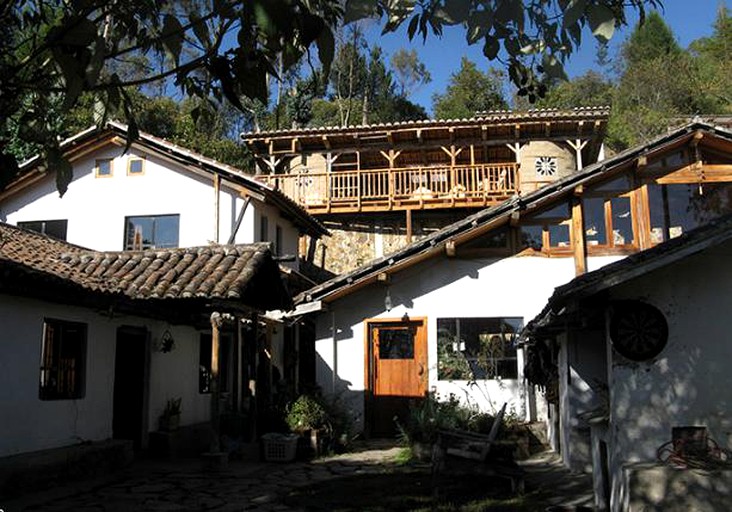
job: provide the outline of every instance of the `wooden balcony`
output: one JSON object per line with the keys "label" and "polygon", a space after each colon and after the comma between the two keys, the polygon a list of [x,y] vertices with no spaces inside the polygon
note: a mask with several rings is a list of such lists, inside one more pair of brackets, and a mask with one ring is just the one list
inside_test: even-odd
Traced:
{"label": "wooden balcony", "polygon": [[514,163],[493,163],[461,166],[439,166],[328,172],[302,172],[287,174],[259,175],[258,179],[278,189],[312,214],[345,213],[357,212],[483,207],[498,203],[514,195],[518,190],[518,165]]}

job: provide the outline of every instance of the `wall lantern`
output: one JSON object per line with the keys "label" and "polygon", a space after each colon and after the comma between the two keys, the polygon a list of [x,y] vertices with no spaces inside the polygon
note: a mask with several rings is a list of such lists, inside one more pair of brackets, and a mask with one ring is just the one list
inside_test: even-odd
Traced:
{"label": "wall lantern", "polygon": [[166,329],[161,337],[160,342],[159,348],[160,352],[164,353],[168,353],[175,349],[175,341],[169,329]]}

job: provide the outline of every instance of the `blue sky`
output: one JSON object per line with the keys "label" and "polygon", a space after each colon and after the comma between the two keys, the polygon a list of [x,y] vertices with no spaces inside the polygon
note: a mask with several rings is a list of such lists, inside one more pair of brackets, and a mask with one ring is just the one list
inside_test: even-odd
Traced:
{"label": "blue sky", "polygon": [[[429,36],[425,45],[419,37],[410,43],[404,30],[396,33],[381,36],[379,27],[372,23],[367,29],[367,37],[371,43],[375,43],[382,47],[388,57],[401,47],[416,49],[421,59],[427,67],[432,77],[432,82],[412,92],[411,101],[423,105],[431,113],[432,95],[444,91],[451,75],[459,69],[461,57],[466,56],[478,64],[480,69],[485,70],[491,65],[482,54],[482,48],[480,44],[468,46],[464,38],[464,31],[457,27],[447,27],[442,38]],[[664,7],[660,12],[675,34],[681,46],[685,48],[694,40],[711,34],[713,22],[720,4],[729,4],[729,0],[663,0]],[[594,37],[587,31],[583,36],[583,43],[578,53],[572,56],[565,67],[570,77],[580,75],[596,66],[594,63],[596,48]],[[614,56],[619,46],[632,30],[632,26],[637,20],[636,16],[630,26],[616,32],[610,44],[610,55]],[[493,66],[501,66],[497,61]]]}

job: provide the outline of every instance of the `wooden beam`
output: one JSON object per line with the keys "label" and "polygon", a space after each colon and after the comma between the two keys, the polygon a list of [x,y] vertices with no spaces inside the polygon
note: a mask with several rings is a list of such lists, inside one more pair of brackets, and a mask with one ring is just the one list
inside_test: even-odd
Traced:
{"label": "wooden beam", "polygon": [[323,135],[322,138],[323,143],[326,149],[331,150],[331,145],[330,141],[327,136],[328,135]]}
{"label": "wooden beam", "polygon": [[445,245],[446,256],[451,257],[451,258],[456,256],[456,245],[454,241],[455,240],[448,240]]}
{"label": "wooden beam", "polygon": [[407,208],[406,213],[406,243],[408,244],[412,242],[412,210]]}
{"label": "wooden beam", "polygon": [[647,157],[646,155],[642,155],[637,158],[636,163],[636,169],[640,169],[644,168],[647,164]]}
{"label": "wooden beam", "polygon": [[214,173],[213,179],[214,197],[214,239],[215,243],[219,244],[220,230],[220,183],[221,179],[219,173]]}
{"label": "wooden beam", "polygon": [[212,332],[211,341],[211,369],[210,390],[211,394],[210,399],[210,426],[211,430],[210,449],[210,453],[219,453],[220,449],[219,414],[219,404],[220,400],[219,387],[219,357],[220,335],[220,329],[223,323],[222,314],[215,312],[211,314],[210,320]]}
{"label": "wooden beam", "polygon": [[587,266],[585,240],[583,225],[583,215],[581,198],[575,197],[572,201],[572,229],[573,251],[575,266],[575,271],[577,276],[584,274],[587,270]]}
{"label": "wooden beam", "polygon": [[699,130],[697,130],[694,134],[691,141],[690,140],[690,145],[692,148],[696,148],[699,142],[703,139],[704,135],[704,133]]}
{"label": "wooden beam", "polygon": [[512,227],[517,227],[519,224],[520,217],[520,213],[517,211],[515,211],[510,214],[509,221],[509,225]]}
{"label": "wooden beam", "polygon": [[381,283],[389,283],[390,281],[390,275],[386,272],[380,272],[377,277],[377,281]]}

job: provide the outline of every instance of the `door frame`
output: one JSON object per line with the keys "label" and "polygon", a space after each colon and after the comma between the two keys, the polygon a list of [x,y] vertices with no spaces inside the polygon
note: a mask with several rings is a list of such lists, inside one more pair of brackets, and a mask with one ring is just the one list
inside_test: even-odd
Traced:
{"label": "door frame", "polygon": [[373,345],[370,334],[372,325],[377,324],[388,324],[421,323],[424,330],[425,356],[425,370],[427,375],[425,381],[425,387],[424,392],[427,393],[429,389],[429,352],[428,317],[409,317],[405,314],[404,316],[391,318],[370,318],[364,320],[364,424],[366,436],[370,437],[371,425],[374,403],[374,383],[373,379],[374,361]]}

